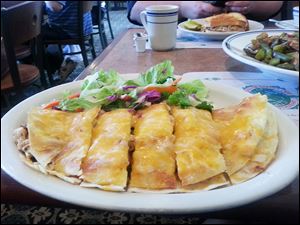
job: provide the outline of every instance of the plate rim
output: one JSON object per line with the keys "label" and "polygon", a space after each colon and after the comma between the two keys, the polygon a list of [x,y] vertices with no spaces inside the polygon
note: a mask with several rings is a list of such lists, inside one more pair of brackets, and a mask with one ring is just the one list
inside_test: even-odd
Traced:
{"label": "plate rim", "polygon": [[268,33],[287,32],[291,32],[298,31],[295,29],[265,29],[263,30],[258,30],[243,32],[232,35],[231,35],[223,40],[222,44],[222,48],[225,53],[236,60],[244,63],[251,66],[255,67],[259,69],[259,71],[261,67],[267,71],[277,72],[283,74],[293,76],[298,76],[299,78],[299,72],[285,69],[276,67],[266,64],[265,64],[250,57],[246,55],[241,55],[237,54],[231,50],[228,46],[230,44],[229,42],[241,37],[242,36],[251,35],[249,34],[266,32]]}
{"label": "plate rim", "polygon": [[[205,196],[212,196],[220,192],[224,192],[224,189],[235,191],[233,190],[242,188],[242,193],[248,190],[248,192],[252,190],[252,186],[251,188],[244,183],[228,187],[207,192],[206,191],[194,193],[176,194],[149,194],[143,195],[143,197],[147,196],[149,201],[152,197],[159,198],[159,205],[163,202],[164,207],[151,208],[151,205],[137,205],[133,206],[129,204],[125,206],[116,204],[116,202],[108,204],[92,203],[86,200],[80,202],[74,198],[69,196],[65,196],[61,193],[45,191],[40,187],[35,187],[34,184],[23,180],[16,176],[11,169],[7,167],[7,162],[4,162],[5,157],[3,149],[4,145],[2,138],[10,135],[6,134],[1,136],[1,167],[5,172],[19,183],[41,194],[60,200],[74,204],[89,207],[107,210],[114,210],[130,212],[167,213],[171,214],[176,213],[186,213],[207,212],[231,208],[246,204],[270,195],[280,190],[294,180],[298,173],[299,167],[292,169],[293,173],[288,174],[289,176],[284,177],[284,181],[271,188],[266,188],[259,192],[246,197],[245,196],[241,197],[234,201],[228,199],[228,196],[225,196],[226,201],[218,204],[214,203],[210,203],[206,206],[201,204],[196,207],[194,206],[190,207],[183,204],[183,207],[178,207],[171,202],[167,205],[165,201],[170,200],[174,201],[173,196],[176,196],[178,201],[183,202],[190,201],[197,197],[205,199]],[[213,85],[218,88],[222,87],[229,91],[234,91],[242,96],[250,96],[251,94],[237,88],[212,81],[203,81],[209,88]],[[7,118],[11,117],[11,114],[7,114],[12,110],[17,110],[32,99],[32,98],[37,96],[37,94],[27,99],[26,99],[17,105],[1,118],[1,132],[1,134],[4,128],[2,124],[7,124]],[[296,134],[299,132],[294,123],[276,107],[271,106],[277,116],[281,117],[294,129],[296,129]],[[61,85],[46,90],[43,92],[51,92],[55,88],[59,89],[65,87],[74,88],[77,84],[78,88],[82,80]],[[114,193],[98,190],[95,191],[103,193],[109,200],[112,195],[114,200],[118,199],[124,195],[124,193]],[[132,197],[133,202],[137,201],[141,194],[139,193],[132,193],[124,192],[128,195]],[[52,179],[36,171],[32,171],[38,173],[46,179]],[[256,178],[249,181],[257,186],[259,186],[258,182],[253,182]],[[92,189],[83,189],[83,193]],[[65,183],[63,186],[72,184],[61,181]],[[297,141],[296,139],[294,144],[297,145]],[[189,199],[190,200],[181,199],[183,198]],[[298,146],[299,146],[299,138],[298,140]],[[298,164],[297,162],[293,164]]]}

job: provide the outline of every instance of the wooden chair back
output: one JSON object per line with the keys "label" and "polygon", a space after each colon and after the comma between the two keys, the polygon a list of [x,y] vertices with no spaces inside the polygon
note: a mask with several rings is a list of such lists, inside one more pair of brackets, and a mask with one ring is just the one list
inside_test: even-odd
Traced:
{"label": "wooden chair back", "polygon": [[[40,42],[39,38],[41,31],[41,27],[42,11],[43,1],[27,1],[7,8],[3,7],[1,9],[1,32],[3,39],[6,52],[9,69],[12,77],[13,82],[16,89],[21,89],[21,84],[20,75],[18,69],[17,61],[14,47],[20,44],[34,39],[37,46],[40,46]],[[36,51],[37,54],[40,51]]]}

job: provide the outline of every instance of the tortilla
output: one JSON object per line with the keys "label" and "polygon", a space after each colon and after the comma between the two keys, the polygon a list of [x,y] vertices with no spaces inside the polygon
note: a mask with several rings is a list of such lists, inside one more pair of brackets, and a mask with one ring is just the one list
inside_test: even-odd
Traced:
{"label": "tortilla", "polygon": [[233,184],[241,183],[254,177],[265,170],[270,163],[274,159],[278,144],[278,130],[276,118],[274,112],[273,113],[269,107],[266,114],[268,115],[267,124],[263,136],[258,145],[255,151],[255,153],[247,164],[241,169],[235,173],[230,176],[230,179]]}
{"label": "tortilla", "polygon": [[199,183],[224,172],[226,168],[224,158],[220,152],[221,146],[219,140],[219,133],[216,124],[212,119],[211,113],[208,111],[190,107],[186,109],[182,109],[175,107],[172,110],[175,121],[175,146],[177,170],[179,178],[181,181],[183,186]]}
{"label": "tortilla", "polygon": [[230,176],[245,166],[255,153],[256,148],[263,136],[267,122],[267,97],[259,94],[246,98],[238,105],[222,109],[214,110],[213,113],[213,118],[220,126],[220,139],[222,146],[222,150],[226,164],[226,172]]}
{"label": "tortilla", "polygon": [[128,154],[129,148],[129,142],[131,137],[132,115],[127,109],[119,109],[109,112],[103,113],[99,118],[93,130],[92,143],[88,151],[87,156],[83,159],[82,168],[83,173],[81,177],[85,182],[83,185],[90,187],[98,187],[105,190],[119,191],[124,189],[126,187],[128,174],[127,171],[127,167],[129,164]]}

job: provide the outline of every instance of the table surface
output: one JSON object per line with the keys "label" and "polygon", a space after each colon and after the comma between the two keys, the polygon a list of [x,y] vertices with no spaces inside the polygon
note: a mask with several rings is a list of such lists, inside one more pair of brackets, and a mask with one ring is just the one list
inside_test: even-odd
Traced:
{"label": "table surface", "polygon": [[[222,49],[209,49],[205,48],[191,49],[178,49],[166,52],[157,52],[148,50],[144,53],[136,53],[132,42],[133,33],[138,31],[135,29],[129,29],[117,38],[105,49],[103,53],[99,56],[81,73],[77,79],[81,79],[95,71],[102,69],[107,70],[112,68],[121,73],[131,73],[144,71],[150,67],[166,59],[171,60],[175,68],[175,74],[179,75],[187,72],[198,71],[228,71],[257,72],[256,68],[243,64],[231,58],[224,53]],[[298,213],[299,209],[299,177],[294,182],[276,194],[254,203],[234,209],[216,212],[212,213],[215,218],[244,219],[262,219],[270,217],[275,219],[285,217],[288,219],[294,218]],[[1,203],[13,203],[35,205],[46,205],[58,207],[77,207],[72,205],[56,200],[47,197],[37,193],[21,185],[8,176],[5,172],[1,170]]]}

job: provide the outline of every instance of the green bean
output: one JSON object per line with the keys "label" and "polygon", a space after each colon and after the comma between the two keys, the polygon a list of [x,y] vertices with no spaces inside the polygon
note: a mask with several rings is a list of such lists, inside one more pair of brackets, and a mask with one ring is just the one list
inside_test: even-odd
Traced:
{"label": "green bean", "polygon": [[266,53],[265,58],[269,59],[267,60],[269,61],[272,57],[272,53],[273,53],[271,48],[270,48],[268,44],[264,43],[260,43],[260,45],[265,51],[265,55]]}
{"label": "green bean", "polygon": [[255,57],[256,53],[256,51],[251,49],[252,48],[245,48],[243,49],[244,51],[248,56]]}
{"label": "green bean", "polygon": [[280,59],[280,61],[284,62],[288,62],[292,60],[294,58],[292,57],[287,55],[279,52],[274,51],[273,54],[274,58],[276,58]]}
{"label": "green bean", "polygon": [[280,44],[280,39],[276,38],[274,39],[273,40],[273,41],[270,47],[273,48],[275,46]]}
{"label": "green bean", "polygon": [[262,49],[259,49],[255,56],[255,60],[256,59],[261,61],[264,60],[265,56],[266,58],[266,53],[264,49],[260,48]]}
{"label": "green bean", "polygon": [[281,45],[277,45],[273,47],[273,51],[280,52],[280,53],[284,53],[285,52],[287,48],[286,49],[286,45],[285,45],[279,44]]}
{"label": "green bean", "polygon": [[280,63],[280,59],[276,58],[272,58],[269,62],[269,64],[275,66],[279,64]]}
{"label": "green bean", "polygon": [[277,67],[290,70],[295,70],[295,68],[293,64],[287,63],[281,63],[283,64],[278,64]]}

